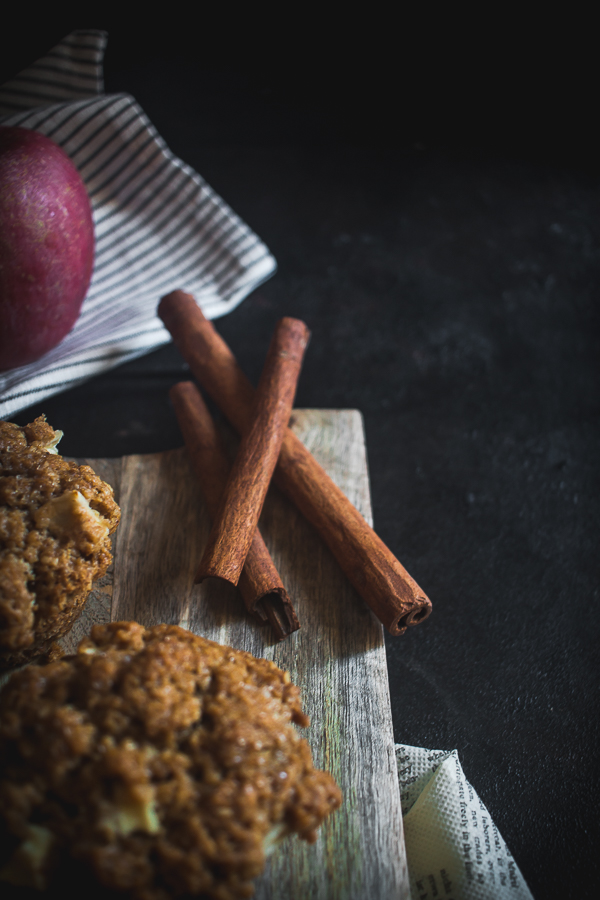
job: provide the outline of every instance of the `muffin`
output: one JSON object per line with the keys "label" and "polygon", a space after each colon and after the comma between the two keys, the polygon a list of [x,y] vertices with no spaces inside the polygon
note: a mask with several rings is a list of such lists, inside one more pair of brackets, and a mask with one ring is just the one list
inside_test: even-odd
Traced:
{"label": "muffin", "polygon": [[104,575],[111,561],[110,536],[118,524],[120,513],[110,486],[105,483],[87,466],[80,466],[59,456],[55,447],[62,436],[41,417],[23,428],[8,422],[0,422],[0,668],[15,666],[47,651],[55,640],[67,632],[81,611],[94,580]]}
{"label": "muffin", "polygon": [[43,666],[32,665],[14,674],[0,696],[0,880],[79,896],[94,885],[113,896],[116,890],[135,900],[165,900],[178,897],[204,897],[219,900],[248,897],[273,845],[291,832],[312,843],[324,818],[340,805],[342,794],[331,776],[314,768],[309,747],[293,726],[309,724],[301,709],[299,690],[274,663],[209,641],[175,626],[161,625],[146,629],[133,621],[95,626],[74,655]]}

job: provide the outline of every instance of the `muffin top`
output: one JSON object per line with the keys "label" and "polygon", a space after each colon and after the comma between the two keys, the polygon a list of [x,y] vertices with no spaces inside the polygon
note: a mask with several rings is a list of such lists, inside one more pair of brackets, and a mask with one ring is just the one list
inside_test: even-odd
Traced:
{"label": "muffin top", "polygon": [[331,775],[314,769],[308,745],[292,724],[307,725],[298,690],[275,664],[198,637],[176,626],[161,625],[146,629],[135,622],[95,626],[90,637],[83,640],[76,655],[42,666],[31,666],[13,675],[0,698],[0,878],[13,884],[80,892],[91,874],[104,889],[123,891],[137,900],[161,900],[181,896],[202,896],[224,900],[249,896],[272,844],[292,831],[311,842],[324,818],[341,804],[341,794]]}
{"label": "muffin top", "polygon": [[55,447],[62,436],[41,417],[23,428],[8,422],[0,421],[0,656],[18,658],[18,652],[28,649],[42,651],[53,640],[68,629],[91,587],[92,581],[104,574],[111,560],[109,536],[118,524],[120,512],[113,496],[112,488],[100,479],[89,466],[80,466],[59,456]]}

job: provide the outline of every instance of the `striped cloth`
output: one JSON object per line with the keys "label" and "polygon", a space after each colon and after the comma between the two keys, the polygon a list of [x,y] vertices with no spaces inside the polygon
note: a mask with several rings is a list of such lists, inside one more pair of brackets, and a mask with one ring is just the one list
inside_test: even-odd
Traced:
{"label": "striped cloth", "polygon": [[127,94],[103,95],[102,63],[107,34],[88,30],[73,32],[40,60],[0,88],[0,124],[30,128],[43,133],[63,147],[77,167],[87,187],[92,205],[96,239],[96,258],[91,284],[75,328],[60,344],[35,363],[0,374],[0,419],[170,341],[170,336],[155,313],[159,298],[177,287],[193,294],[209,319],[227,313],[275,271],[276,263],[264,244],[195,171],[173,155],[134,99]]}

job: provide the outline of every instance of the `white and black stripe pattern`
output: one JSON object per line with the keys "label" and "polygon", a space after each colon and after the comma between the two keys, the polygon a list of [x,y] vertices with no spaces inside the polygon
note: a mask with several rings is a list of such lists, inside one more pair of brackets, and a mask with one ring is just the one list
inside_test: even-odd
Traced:
{"label": "white and black stripe pattern", "polygon": [[0,115],[5,116],[21,110],[72,100],[78,100],[104,93],[102,62],[107,39],[107,33],[95,30],[78,30],[65,38],[45,56],[0,87]]}
{"label": "white and black stripe pattern", "polygon": [[[96,256],[92,282],[75,329],[55,348],[34,364],[0,374],[0,418],[152,349],[171,339],[155,313],[159,297],[178,287],[193,294],[209,318],[225,314],[275,271],[275,261],[266,247],[194,170],[173,155],[132,96],[99,94],[92,98],[25,109],[1,120],[2,124],[31,128],[49,136],[66,150],[84,179],[92,202],[96,239]],[[63,43],[68,47],[67,70],[72,72],[73,60],[80,62],[76,41],[81,39],[86,52],[90,50],[93,31],[72,34],[41,61],[60,59]],[[106,40],[102,33],[95,33],[100,56]],[[34,65],[26,73],[38,71]]]}

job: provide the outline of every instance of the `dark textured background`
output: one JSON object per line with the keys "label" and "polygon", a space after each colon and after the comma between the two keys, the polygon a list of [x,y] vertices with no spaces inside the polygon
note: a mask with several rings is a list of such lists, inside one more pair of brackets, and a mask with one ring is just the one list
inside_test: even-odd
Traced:
{"label": "dark textured background", "polygon": [[[204,17],[194,25],[174,17],[135,29],[101,13],[79,20],[49,15],[33,29],[5,33],[1,74],[8,76],[40,55],[74,27],[107,28],[106,90],[132,92],[175,153],[196,168],[265,241],[279,262],[278,274],[217,325],[251,378],[257,380],[275,321],[284,314],[302,317],[314,332],[297,395],[298,407],[359,407],[365,419],[376,529],[434,601],[430,620],[387,644],[395,731],[398,742],[459,751],[465,772],[490,810],[536,898],[597,897],[591,879],[599,877],[598,764],[598,394],[599,188],[593,79],[598,77],[586,38],[592,26],[584,21],[507,19],[489,10],[481,20],[403,12],[398,25],[373,10],[357,21],[274,21],[275,34],[265,39],[255,18]],[[181,443],[166,389],[186,372],[177,352],[169,346],[16,416],[22,424],[41,412],[66,433],[61,449],[64,454],[97,456],[165,450]]]}

